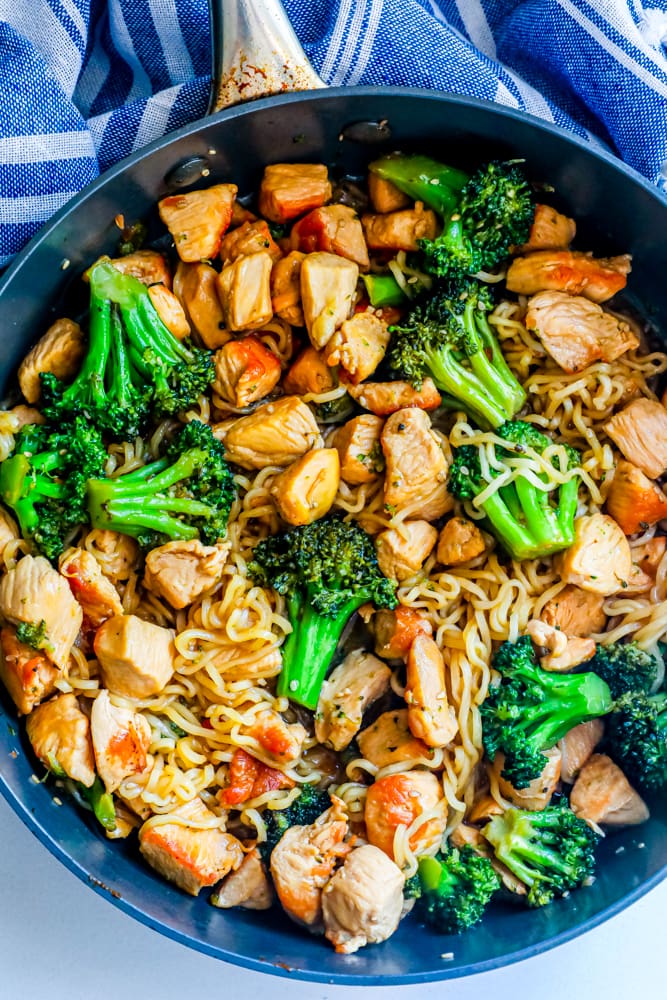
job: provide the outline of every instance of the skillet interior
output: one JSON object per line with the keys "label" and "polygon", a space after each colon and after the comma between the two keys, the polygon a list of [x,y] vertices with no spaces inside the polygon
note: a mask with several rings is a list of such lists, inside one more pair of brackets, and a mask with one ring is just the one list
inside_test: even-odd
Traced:
{"label": "skillet interior", "polygon": [[[423,91],[371,88],[346,88],[303,95],[290,94],[223,112],[158,141],[107,173],[49,223],[0,281],[0,392],[8,392],[17,363],[53,319],[76,309],[76,278],[100,252],[113,252],[119,236],[113,218],[121,211],[127,220],[154,219],[156,201],[174,188],[165,180],[175,166],[193,157],[205,157],[210,172],[197,186],[234,180],[243,195],[256,191],[264,164],[281,160],[326,161],[340,174],[362,174],[369,159],[388,149],[419,150],[465,167],[494,157],[522,156],[529,176],[556,188],[555,204],[578,220],[577,247],[602,253],[633,253],[632,294],[666,344],[667,328],[660,335],[660,318],[667,315],[667,286],[662,236],[667,230],[667,202],[656,189],[618,161],[541,122],[484,102]],[[598,877],[593,885],[540,911],[496,905],[480,926],[461,938],[443,938],[407,920],[389,941],[351,956],[337,956],[321,942],[296,929],[283,914],[224,913],[169,886],[142,863],[134,845],[107,842],[70,802],[56,807],[49,787],[30,780],[34,768],[12,708],[2,691],[0,699],[0,788],[14,809],[46,846],[78,875],[133,916],[188,945],[218,957],[264,971],[327,982],[376,985],[445,979],[507,964],[563,942],[615,913],[656,883],[667,873],[667,806],[651,801],[652,818],[646,825],[610,836],[599,849]],[[386,121],[391,129],[353,129],[354,134],[382,140],[372,144],[342,137],[350,123]]]}

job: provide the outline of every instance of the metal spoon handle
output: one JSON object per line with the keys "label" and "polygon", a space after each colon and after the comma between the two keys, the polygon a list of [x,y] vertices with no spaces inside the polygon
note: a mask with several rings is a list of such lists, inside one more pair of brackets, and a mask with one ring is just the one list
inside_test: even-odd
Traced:
{"label": "metal spoon handle", "polygon": [[279,0],[209,0],[212,49],[212,71],[211,94],[207,114],[212,114],[226,107],[256,98],[287,91],[309,90],[321,88],[325,86],[310,64]]}

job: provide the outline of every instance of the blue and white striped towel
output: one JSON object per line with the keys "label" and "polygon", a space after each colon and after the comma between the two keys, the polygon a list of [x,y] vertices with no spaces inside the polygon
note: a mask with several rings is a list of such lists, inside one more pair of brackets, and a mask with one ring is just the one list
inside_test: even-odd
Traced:
{"label": "blue and white striped towel", "polygon": [[[412,85],[475,95],[535,114],[596,142],[603,142],[655,183],[667,188],[667,0],[467,0],[285,0],[285,7],[311,61],[326,82],[333,85],[372,84]],[[4,265],[60,206],[110,165],[155,138],[203,115],[207,101],[209,73],[208,13],[205,0],[0,0],[0,266]]]}

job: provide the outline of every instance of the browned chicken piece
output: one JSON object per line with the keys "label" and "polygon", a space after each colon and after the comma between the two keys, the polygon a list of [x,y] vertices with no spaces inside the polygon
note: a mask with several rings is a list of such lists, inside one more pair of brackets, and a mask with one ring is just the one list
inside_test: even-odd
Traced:
{"label": "browned chicken piece", "polygon": [[645,573],[633,562],[630,576],[627,585],[624,589],[624,596],[633,596],[639,594],[645,594],[650,590],[654,583],[654,578]]}
{"label": "browned chicken piece", "polygon": [[282,255],[281,250],[272,238],[268,225],[263,219],[251,222],[244,222],[238,227],[227,233],[221,242],[219,256],[223,264],[231,263],[240,257],[266,250],[270,255],[273,261],[279,260]]}
{"label": "browned chicken piece", "polygon": [[598,718],[580,724],[569,731],[558,743],[561,753],[561,780],[568,784],[573,784],[579,772],[589,759],[597,745],[601,742],[604,732],[604,723],[602,719]]}
{"label": "browned chicken piece", "polygon": [[385,213],[394,212],[407,207],[411,204],[411,199],[396,187],[392,182],[380,177],[372,172],[368,173],[368,193],[373,210],[378,213]]}
{"label": "browned chicken piece", "polygon": [[[162,284],[168,289],[172,289],[172,276],[166,257],[157,251],[149,250],[139,250],[124,256],[115,258],[109,261],[116,269],[137,279],[147,286],[155,284]],[[87,278],[87,271],[83,278]]]}
{"label": "browned chicken piece", "polygon": [[535,295],[529,300],[525,321],[527,328],[537,335],[547,352],[565,372],[572,373],[580,371],[597,361],[611,362],[630,350],[639,346],[639,341],[628,323],[603,310],[601,306],[582,296],[572,295],[562,291],[543,291]]}
{"label": "browned chicken piece", "polygon": [[144,620],[134,615],[116,615],[106,621],[97,631],[94,642],[94,650],[102,672],[104,684],[112,693],[131,698],[147,698],[160,692],[170,680],[173,673],[175,651],[172,631]]}
{"label": "browned chicken piece", "polygon": [[394,837],[399,826],[409,827],[420,815],[438,810],[435,814],[418,826],[409,839],[410,848],[417,855],[429,853],[440,841],[445,829],[447,812],[440,782],[431,771],[413,770],[408,772],[401,772],[380,778],[369,787],[366,798],[364,816],[368,841],[394,859]]}
{"label": "browned chicken piece", "polygon": [[2,411],[2,418],[7,421],[12,434],[20,431],[23,427],[35,425],[42,425],[46,423],[46,419],[40,411],[34,407],[19,404],[10,409]]}
{"label": "browned chicken piece", "polygon": [[291,248],[308,254],[319,251],[331,253],[354,262],[363,270],[367,270],[369,266],[369,256],[360,219],[354,209],[346,205],[336,204],[315,209],[293,225],[290,236]]}
{"label": "browned chicken piece", "polygon": [[661,488],[632,463],[623,459],[618,462],[607,497],[606,510],[617,522],[626,535],[631,535],[641,531],[667,517],[667,498]]}
{"label": "browned chicken piece", "polygon": [[9,544],[17,540],[21,537],[14,519],[5,511],[0,508],[0,561],[4,556],[5,550]]}
{"label": "browned chicken piece", "polygon": [[581,818],[601,826],[617,827],[641,824],[649,818],[649,810],[645,802],[630,784],[620,768],[608,756],[601,754],[593,754],[581,769],[572,789],[570,803],[572,810]]}
{"label": "browned chicken piece", "polygon": [[574,220],[557,211],[553,207],[542,204],[537,204],[527,243],[518,249],[517,253],[527,253],[537,250],[566,250],[576,235],[576,225]]}
{"label": "browned chicken piece", "polygon": [[422,409],[408,408],[393,413],[386,421],[381,437],[381,443],[386,465],[384,492],[385,508],[393,513],[408,510],[411,516],[429,521],[436,519],[453,508],[453,500],[446,487],[448,462],[439,439],[432,430],[430,418]]}
{"label": "browned chicken piece", "polygon": [[425,210],[422,202],[416,202],[413,208],[401,210],[385,214],[365,214],[360,218],[368,248],[372,250],[418,251],[420,239],[434,239],[437,233],[438,225],[435,213],[429,209]]}
{"label": "browned chicken piece", "polygon": [[439,535],[436,555],[439,563],[445,566],[456,566],[461,565],[482,554],[486,546],[482,533],[475,523],[463,517],[453,517],[446,522]]}
{"label": "browned chicken piece", "polygon": [[487,793],[478,798],[471,809],[467,812],[467,819],[472,823],[486,824],[493,816],[502,814],[504,810],[493,797],[493,796]]}
{"label": "browned chicken piece", "polygon": [[340,480],[340,465],[338,453],[335,448],[320,448],[308,452],[275,477],[269,490],[280,516],[290,525],[306,525],[322,517],[329,511],[336,497]]}
{"label": "browned chicken piece", "polygon": [[573,545],[563,553],[559,561],[561,578],[564,582],[573,584],[587,591],[605,596],[615,594],[627,584],[632,570],[632,557],[627,539],[614,519],[605,514],[583,515],[575,521],[575,537]]}
{"label": "browned chicken piece", "polygon": [[413,735],[431,747],[444,747],[450,744],[459,729],[454,710],[449,706],[445,682],[445,665],[443,655],[433,638],[419,634],[414,640],[407,657],[405,700],[408,706],[408,725]]}
{"label": "browned chicken piece", "polygon": [[89,552],[82,548],[69,549],[61,555],[59,562],[60,573],[68,581],[71,591],[83,610],[84,626],[96,628],[113,615],[122,614],[122,606],[119,594],[111,581],[105,577],[95,557]]}
{"label": "browned chicken piece", "polygon": [[604,599],[602,595],[589,592],[573,585],[567,585],[553,598],[547,602],[542,611],[541,618],[545,623],[561,631],[566,635],[586,637],[603,631],[607,618],[603,609]]}
{"label": "browned chicken piece", "polygon": [[656,479],[667,470],[667,410],[658,401],[641,398],[632,401],[619,412],[613,415],[605,425],[605,430],[627,460],[635,465],[650,479]]}
{"label": "browned chicken piece", "polygon": [[493,763],[492,767],[498,778],[498,786],[502,796],[519,808],[535,811],[539,811],[547,806],[558,786],[561,773],[561,750],[556,746],[543,752],[545,759],[545,766],[540,776],[534,779],[525,788],[517,789],[508,781],[501,776],[504,763],[504,757],[502,753],[497,754]]}
{"label": "browned chicken piece", "polygon": [[178,610],[185,608],[220,583],[230,550],[230,543],[224,542],[211,546],[205,546],[197,539],[168,542],[151,550],[147,555],[143,585]]}
{"label": "browned chicken piece", "polygon": [[136,567],[139,556],[139,547],[135,539],[114,531],[96,529],[88,535],[86,540],[104,575],[114,583],[126,581]]}
{"label": "browned chicken piece", "polygon": [[633,562],[638,568],[650,576],[655,579],[658,568],[667,548],[667,538],[664,536],[657,536],[640,545],[631,547]]}
{"label": "browned chicken piece", "polygon": [[229,340],[231,335],[225,326],[225,320],[217,289],[218,273],[211,265],[202,263],[194,264],[185,264],[181,262],[178,266],[174,280],[174,291],[186,310],[191,325],[208,349],[214,350],[220,347]]}
{"label": "browned chicken piece", "polygon": [[423,564],[433,549],[437,540],[437,530],[426,520],[404,521],[399,529],[388,529],[381,532],[375,539],[378,562],[382,573],[390,579],[401,581],[408,579],[421,570]]}
{"label": "browned chicken piece", "polygon": [[415,639],[420,635],[432,636],[433,628],[429,620],[419,611],[399,605],[395,610],[381,609],[373,617],[372,629],[375,637],[375,651],[377,655],[387,659],[405,659]]}
{"label": "browned chicken piece", "polygon": [[334,946],[337,953],[352,954],[368,944],[379,943],[388,939],[397,928],[402,914],[403,902],[404,875],[395,863],[381,850],[371,845],[363,845],[351,851],[341,868],[337,870],[324,888],[322,902],[325,936]]}
{"label": "browned chicken piece", "polygon": [[314,347],[321,349],[326,345],[335,332],[349,316],[353,305],[359,273],[358,266],[353,262],[331,253],[309,253],[302,262],[300,270],[300,286],[304,319],[310,339]]}
{"label": "browned chicken piece", "polygon": [[26,555],[0,580],[0,613],[8,623],[16,625],[23,623],[37,625],[43,624],[45,636],[44,651],[57,666],[63,668],[67,665],[71,649],[77,637],[83,621],[82,609],[72,594],[67,582],[44,557]]}
{"label": "browned chicken piece", "polygon": [[626,286],[628,274],[631,268],[631,259],[628,254],[612,258],[596,259],[588,254],[572,251],[539,250],[526,256],[515,259],[510,266],[507,274],[506,285],[509,291],[529,296],[541,291],[558,290],[574,295],[582,295],[594,302],[604,302],[612,297]]}
{"label": "browned chicken piece", "polygon": [[347,815],[341,800],[333,797],[332,806],[313,823],[307,826],[291,826],[283,835],[271,853],[270,868],[276,893],[283,908],[291,919],[313,930],[322,929],[322,891],[332,874],[338,859],[346,856],[352,847],[344,841],[348,831]]}
{"label": "browned chicken piece", "polygon": [[67,380],[77,373],[85,352],[85,338],[79,325],[70,319],[59,319],[53,324],[24,358],[18,370],[18,379],[20,388],[26,400],[32,404],[37,403],[41,396],[41,386],[40,373],[49,371],[59,379]]}
{"label": "browned chicken piece", "polygon": [[273,222],[284,223],[325,204],[332,197],[332,188],[328,178],[328,170],[324,164],[301,164],[276,164],[265,167],[259,194],[259,211],[261,215]]}
{"label": "browned chicken piece", "polygon": [[250,852],[246,854],[239,868],[229,873],[210,900],[213,905],[225,909],[239,906],[244,909],[255,910],[265,910],[270,908],[274,899],[274,893],[259,852],[257,848],[253,848]]}
{"label": "browned chicken piece", "polygon": [[168,196],[158,203],[160,218],[170,231],[180,259],[186,262],[196,262],[213,259],[218,252],[222,237],[230,225],[234,201],[238,190],[234,184],[219,184],[203,190]]}
{"label": "browned chicken piece", "polygon": [[540,664],[543,669],[553,672],[566,672],[570,670],[594,656],[596,648],[594,640],[589,638],[571,637],[561,630],[538,619],[531,619],[526,625],[526,632],[537,646],[541,647]]}
{"label": "browned chicken piece", "polygon": [[102,690],[95,699],[92,706],[90,718],[90,729],[97,771],[109,793],[115,792],[124,779],[145,770],[148,763],[148,751],[152,740],[151,728],[146,718],[139,713],[127,708],[114,705],[107,690]]}
{"label": "browned chicken piece", "polygon": [[191,329],[184,309],[180,301],[174,293],[164,285],[158,284],[149,286],[148,293],[155,310],[164,324],[177,339],[182,340],[191,335]]}
{"label": "browned chicken piece", "polygon": [[288,767],[299,759],[307,733],[304,727],[299,723],[287,723],[278,712],[268,708],[258,711],[250,725],[241,727],[241,732],[257,740],[266,755],[280,767]]}
{"label": "browned chicken piece", "polygon": [[318,741],[337,751],[345,749],[361,727],[363,715],[369,707],[388,690],[391,676],[391,669],[375,656],[358,648],[350,653],[329,675],[322,686],[315,714],[315,733]]}
{"label": "browned chicken piece", "polygon": [[35,755],[51,771],[65,775],[87,787],[91,786],[95,779],[95,765],[90,736],[89,720],[79,707],[76,696],[72,693],[59,695],[33,709],[26,718],[26,731]]}
{"label": "browned chicken piece", "polygon": [[327,365],[324,352],[317,350],[310,345],[302,350],[290,367],[283,381],[283,388],[286,393],[302,396],[310,393],[317,394],[329,392],[337,386],[338,380],[335,372]]}
{"label": "browned chicken piece", "polygon": [[506,889],[510,892],[520,896],[528,895],[525,884],[518,879],[508,868],[496,859],[490,845],[483,836],[480,830],[465,823],[460,823],[452,832],[449,838],[450,845],[458,848],[469,846],[479,855],[490,859],[493,869],[498,875]]}
{"label": "browned chicken piece", "polygon": [[253,222],[257,221],[257,216],[236,199],[233,204],[232,209],[232,215],[230,224],[230,228],[236,228],[247,222]]}
{"label": "browned chicken piece", "polygon": [[59,674],[58,670],[43,653],[19,641],[14,628],[6,626],[0,630],[0,678],[15,704],[20,715],[29,713],[55,690],[55,681]]}
{"label": "browned chicken piece", "polygon": [[286,466],[313,448],[319,447],[322,442],[318,426],[312,411],[298,396],[286,396],[273,402],[262,404],[254,412],[235,421],[223,437],[228,459],[246,469],[262,469],[269,465]]}
{"label": "browned chicken piece", "polygon": [[257,336],[250,335],[237,340],[230,340],[214,354],[215,376],[213,389],[221,398],[235,407],[242,408],[267,396],[279,382],[282,372],[280,361],[276,356]]}
{"label": "browned chicken piece", "polygon": [[329,367],[339,365],[344,369],[349,381],[356,385],[372,375],[383,359],[389,343],[390,337],[387,325],[371,311],[356,312],[350,319],[346,320],[327,342],[324,351]]}
{"label": "browned chicken piece", "polygon": [[365,382],[357,386],[349,385],[348,390],[350,395],[364,408],[379,416],[386,416],[403,409],[413,407],[428,411],[436,409],[440,406],[442,399],[431,378],[425,378],[420,389],[416,389],[407,382],[397,381],[382,383]]}
{"label": "browned chicken piece", "polygon": [[218,276],[218,292],[226,325],[231,331],[240,331],[257,329],[265,325],[273,316],[270,291],[270,276],[272,268],[272,259],[267,250],[238,258],[234,263],[225,266]]}
{"label": "browned chicken piece", "polygon": [[363,414],[348,421],[334,433],[331,443],[338,451],[341,467],[341,479],[351,485],[355,485],[374,481],[384,470],[385,464],[380,442],[381,433],[384,423],[383,419],[372,414]]}
{"label": "browned chicken piece", "polygon": [[423,758],[428,759],[431,751],[423,741],[414,737],[410,731],[408,723],[408,708],[393,710],[383,713],[369,726],[359,733],[358,740],[361,756],[379,768],[398,763]]}
{"label": "browned chicken piece", "polygon": [[161,875],[192,896],[197,896],[202,888],[213,885],[242,864],[244,855],[241,843],[237,838],[212,825],[207,829],[192,824],[215,823],[215,816],[198,798],[172,809],[169,814],[175,821],[144,824],[139,831],[140,850],[147,862]]}
{"label": "browned chicken piece", "polygon": [[271,273],[270,285],[273,310],[276,315],[292,325],[300,327],[306,325],[301,304],[301,264],[306,255],[298,251],[291,251],[286,257],[276,260]]}

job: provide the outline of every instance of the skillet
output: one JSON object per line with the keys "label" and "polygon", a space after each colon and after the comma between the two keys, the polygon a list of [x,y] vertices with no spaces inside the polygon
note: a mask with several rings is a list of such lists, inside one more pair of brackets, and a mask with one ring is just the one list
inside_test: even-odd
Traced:
{"label": "skillet", "polygon": [[[114,251],[118,237],[114,216],[148,220],[150,237],[160,234],[154,206],[166,194],[233,180],[244,196],[256,191],[265,163],[280,161],[327,162],[338,175],[362,175],[369,160],[390,149],[419,150],[465,167],[495,157],[525,157],[527,175],[555,188],[555,205],[578,220],[578,246],[600,253],[633,253],[632,293],[655,328],[655,335],[667,345],[667,328],[661,328],[661,317],[667,315],[664,238],[667,227],[667,200],[641,176],[611,155],[533,117],[471,98],[419,90],[376,87],[322,90],[276,0],[212,0],[212,32],[216,82],[210,110],[251,95],[278,91],[277,95],[223,110],[155,142],[108,171],[61,210],[20,255],[0,281],[0,392],[10,392],[18,362],[54,319],[77,307],[77,278],[97,255]],[[49,850],[83,880],[129,914],[166,935],[202,952],[249,968],[308,980],[355,985],[413,984],[481,972],[526,958],[573,938],[629,905],[667,875],[667,805],[650,799],[652,817],[647,824],[609,836],[600,846],[595,884],[541,910],[530,911],[507,904],[494,906],[480,926],[461,938],[442,938],[408,919],[388,942],[342,957],[297,928],[278,910],[262,916],[241,910],[226,912],[184,895],[146,867],[132,843],[109,842],[70,801],[56,806],[49,786],[32,781],[33,761],[5,691],[0,692],[0,790],[18,815]],[[284,92],[295,87],[311,89],[308,93]]]}

